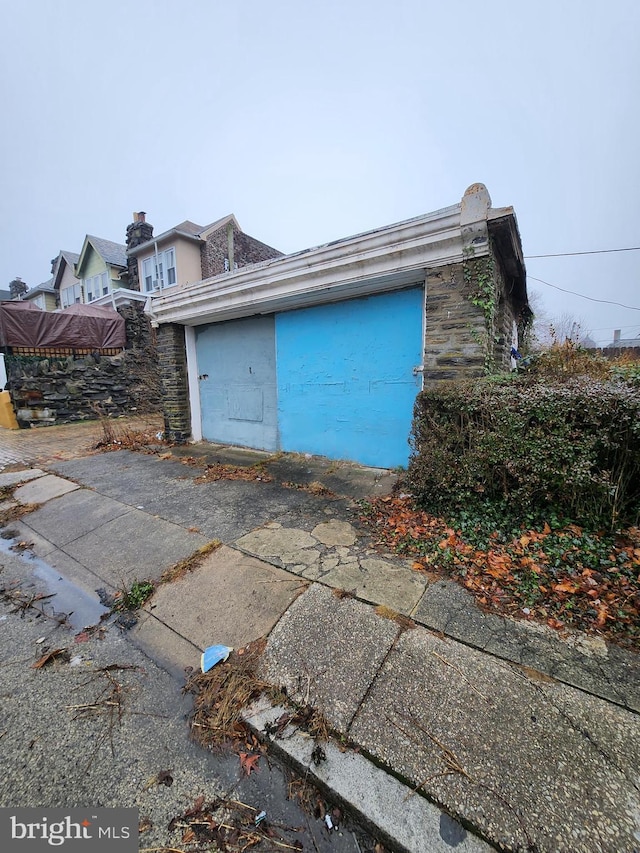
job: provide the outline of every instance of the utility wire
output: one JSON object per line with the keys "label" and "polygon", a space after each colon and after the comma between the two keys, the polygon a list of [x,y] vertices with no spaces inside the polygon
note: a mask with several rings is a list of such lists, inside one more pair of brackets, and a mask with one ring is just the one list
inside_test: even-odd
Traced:
{"label": "utility wire", "polygon": [[523,257],[526,259],[560,257],[585,255],[609,253],[635,251],[639,251],[640,247],[631,247],[627,248],[620,248],[600,250],[573,252],[546,254],[541,254],[525,256]]}
{"label": "utility wire", "polygon": [[635,310],[640,311],[640,307],[632,306],[613,301],[593,298],[561,287],[527,274],[527,278],[544,284],[560,291],[574,295],[593,302],[609,304],[625,308],[631,310]]}

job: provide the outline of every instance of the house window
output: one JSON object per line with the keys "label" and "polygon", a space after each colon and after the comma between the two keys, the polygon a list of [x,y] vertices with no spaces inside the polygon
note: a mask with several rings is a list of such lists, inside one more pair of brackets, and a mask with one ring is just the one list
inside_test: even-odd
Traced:
{"label": "house window", "polygon": [[32,303],[36,305],[39,308],[45,310],[46,308],[45,298],[44,294],[40,294],[32,299]]}
{"label": "house window", "polygon": [[177,279],[175,256],[175,249],[171,248],[166,250],[158,252],[152,256],[143,260],[142,265],[142,275],[145,292],[150,292],[174,285]]}
{"label": "house window", "polygon": [[108,294],[110,289],[108,273],[106,271],[100,274],[84,279],[85,297],[87,302],[91,302],[97,299],[101,296]]}
{"label": "house window", "polygon": [[61,302],[62,308],[68,308],[71,304],[82,303],[82,287],[79,283],[74,285],[61,289]]}

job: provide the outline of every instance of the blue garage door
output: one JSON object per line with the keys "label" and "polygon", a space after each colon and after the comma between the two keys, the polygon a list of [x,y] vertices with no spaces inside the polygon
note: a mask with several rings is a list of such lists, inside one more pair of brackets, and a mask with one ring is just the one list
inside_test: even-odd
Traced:
{"label": "blue garage door", "polygon": [[276,450],[278,446],[276,374],[275,367],[274,316],[264,316],[213,324],[196,328],[196,349],[198,366],[203,437],[211,441],[241,445],[266,450]]}
{"label": "blue garage door", "polygon": [[392,467],[407,464],[409,453],[408,441],[415,398],[421,386],[421,375],[413,375],[413,368],[422,362],[423,338],[423,287],[284,313],[276,316],[276,340],[280,442],[281,450],[305,452],[352,460],[371,466]]}

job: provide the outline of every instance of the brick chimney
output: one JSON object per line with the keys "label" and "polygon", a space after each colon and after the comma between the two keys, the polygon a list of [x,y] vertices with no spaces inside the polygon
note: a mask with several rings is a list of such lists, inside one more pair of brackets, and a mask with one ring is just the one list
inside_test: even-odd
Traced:
{"label": "brick chimney", "polygon": [[146,215],[144,211],[133,213],[133,221],[126,227],[126,239],[129,288],[133,290],[140,291],[140,283],[138,265],[137,258],[129,256],[129,250],[149,241],[153,236],[153,226],[146,222]]}

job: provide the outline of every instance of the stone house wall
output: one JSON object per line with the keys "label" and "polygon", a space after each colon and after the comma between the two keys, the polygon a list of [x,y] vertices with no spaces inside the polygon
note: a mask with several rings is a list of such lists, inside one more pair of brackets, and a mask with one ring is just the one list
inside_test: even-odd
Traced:
{"label": "stone house wall", "polygon": [[[228,259],[228,239],[226,229],[222,228],[210,235],[201,247],[201,262],[202,280],[225,273],[225,259]],[[245,234],[233,227],[234,266],[240,267],[282,256],[283,253]]]}

